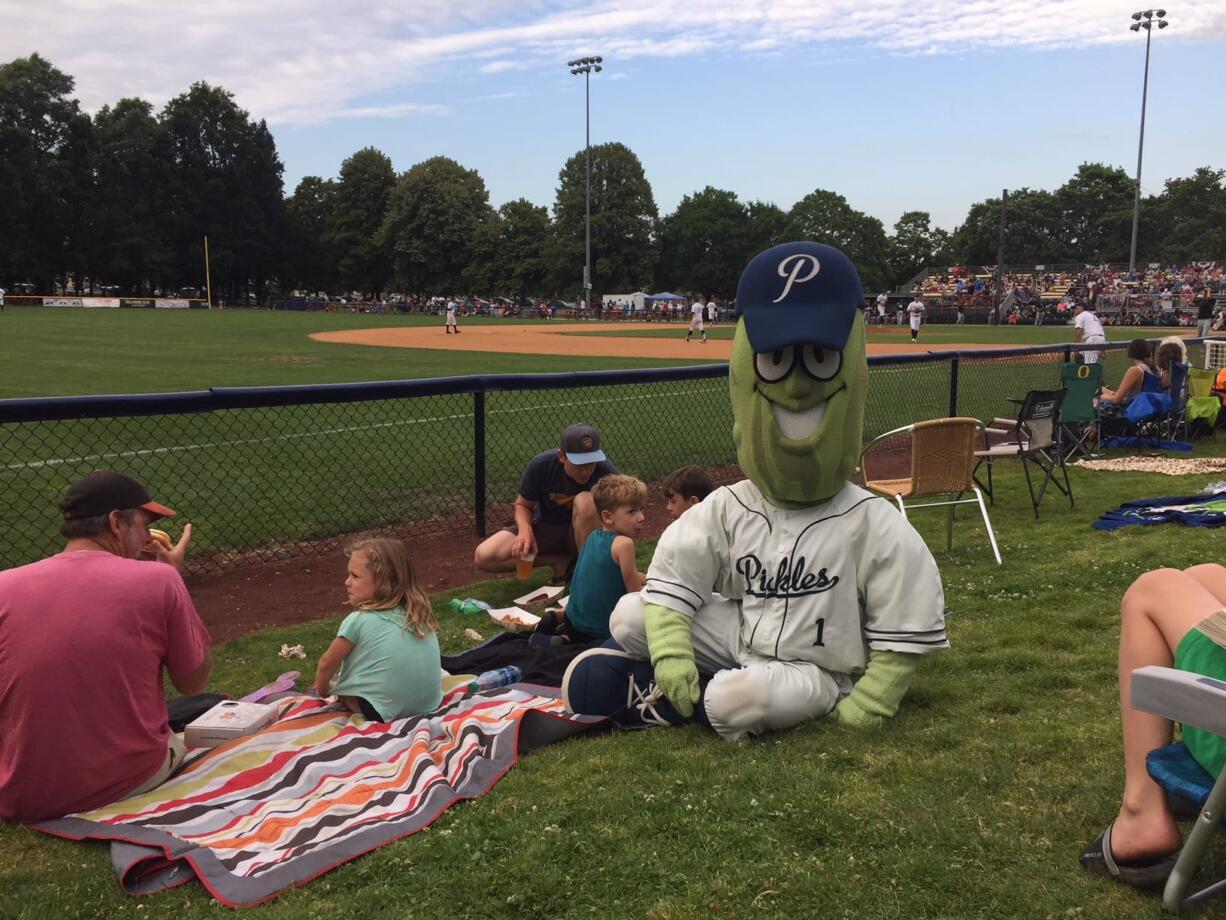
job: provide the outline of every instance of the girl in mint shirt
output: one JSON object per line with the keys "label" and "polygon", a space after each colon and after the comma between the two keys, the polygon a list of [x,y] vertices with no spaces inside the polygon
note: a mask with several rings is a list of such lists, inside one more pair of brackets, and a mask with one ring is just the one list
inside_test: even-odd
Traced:
{"label": "girl in mint shirt", "polygon": [[[406,545],[400,540],[381,538],[362,541],[348,548],[348,572],[345,584],[350,605],[355,609],[343,620],[336,637],[319,661],[314,687],[321,698],[334,694],[353,712],[381,722],[423,714],[436,708],[442,700],[440,654],[436,632],[438,624],[426,595],[417,583]],[[339,669],[335,684],[330,683]]]}

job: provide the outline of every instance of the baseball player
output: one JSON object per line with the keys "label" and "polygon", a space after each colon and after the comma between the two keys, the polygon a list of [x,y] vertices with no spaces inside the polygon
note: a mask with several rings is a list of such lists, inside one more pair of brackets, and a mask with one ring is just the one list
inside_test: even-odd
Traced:
{"label": "baseball player", "polygon": [[914,300],[908,304],[907,308],[912,342],[916,342],[926,309],[921,297],[917,294]]}
{"label": "baseball player", "polygon": [[697,299],[691,307],[692,317],[688,332],[685,337],[685,341],[689,342],[694,331],[697,329],[701,336],[701,342],[706,343],[707,339],[704,320],[705,306],[701,299]]}
{"label": "baseball player", "polygon": [[574,659],[563,680],[563,696],[573,711],[610,716],[628,724],[676,724],[695,719],[731,741],[830,714],[856,726],[894,716],[922,655],[947,647],[942,586],[936,564],[921,538],[887,501],[846,482],[859,456],[867,378],[864,323],[855,321],[864,304],[856,269],[842,252],[818,243],[782,244],[756,256],[743,272],[737,292],[738,314],[730,370],[734,439],[746,481],[717,490],[670,525],[658,543],[643,593],[625,596],[614,611],[610,628],[620,648],[591,649]]}
{"label": "baseball player", "polygon": [[460,334],[457,323],[457,305],[455,301],[449,300],[446,305],[445,320],[445,329],[447,334],[453,333]]}
{"label": "baseball player", "polygon": [[876,305],[877,321],[878,325],[885,325],[886,321],[886,313],[888,302],[888,295],[884,292],[880,292],[875,301]]}
{"label": "baseball player", "polygon": [[[1093,344],[1106,343],[1106,339],[1103,328],[1092,306],[1079,301],[1074,308],[1075,317],[1074,326],[1074,335],[1075,341]],[[1100,361],[1101,352],[1096,350],[1081,351],[1082,362],[1086,364],[1096,364]]]}

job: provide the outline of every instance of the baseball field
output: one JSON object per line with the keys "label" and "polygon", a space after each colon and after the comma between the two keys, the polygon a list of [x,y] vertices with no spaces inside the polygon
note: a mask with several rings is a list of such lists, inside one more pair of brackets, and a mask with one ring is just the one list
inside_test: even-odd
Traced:
{"label": "baseball field", "polygon": [[[1102,533],[1089,527],[1102,511],[1136,497],[1188,494],[1226,473],[1166,475],[1072,469],[1076,508],[1049,494],[1035,520],[1021,473],[1001,470],[992,515],[1005,564],[995,566],[978,516],[960,514],[949,551],[940,512],[911,514],[942,568],[952,648],[925,662],[898,718],[868,733],[821,722],[733,746],[696,727],[612,735],[554,745],[521,761],[485,798],[448,810],[429,830],[372,852],[256,910],[270,917],[643,917],[1052,918],[1163,917],[1158,900],[1082,873],[1075,858],[1116,812],[1122,777],[1115,669],[1119,600],[1130,581],[1146,569],[1221,558],[1217,532],[1164,525]],[[461,508],[471,465],[472,398],[334,405],[328,415],[287,409],[167,416],[155,420],[5,426],[0,486],[8,501],[34,487],[46,510],[63,484],[90,467],[113,463],[154,482],[175,481],[166,497],[191,512],[218,516],[200,531],[233,526],[255,541],[269,524],[309,527],[322,495],[336,495],[322,511],[363,527],[359,514],[393,515],[435,496],[427,490],[450,475]],[[178,314],[7,310],[0,318],[4,396],[157,391],[446,375],[676,364],[678,359],[379,347],[318,341],[308,334],[419,329],[443,337],[440,321],[394,317],[248,313]],[[598,420],[619,463],[642,474],[697,458],[677,446],[696,442],[731,454],[727,400],[722,380],[645,387],[490,394],[490,452],[501,483],[513,483],[526,454],[548,444],[577,412]],[[129,898],[115,883],[106,849],[53,839],[20,827],[0,826],[0,917],[231,916],[195,883],[142,899]],[[240,695],[294,666],[309,674],[340,620],[303,609],[301,623],[260,630],[216,646],[210,689]],[[913,367],[874,369],[870,425],[889,426],[941,407],[949,392],[946,373]],[[1033,375],[1050,375],[1050,366],[986,363],[963,366],[968,414],[993,415]],[[445,651],[467,647],[464,629],[492,627],[446,609],[452,594],[508,603],[524,584],[503,578],[433,595]],[[939,337],[970,335],[969,344],[1066,341],[1066,329],[929,329],[922,344],[948,347]],[[267,568],[232,578],[226,596],[233,607],[280,604],[260,586]],[[515,334],[507,321],[466,322],[455,344],[487,325],[501,341]],[[336,583],[338,616],[344,559],[335,553],[315,566]],[[207,482],[226,482],[238,508],[210,505]],[[302,495],[275,488],[280,476],[301,484],[304,466],[317,473]],[[54,547],[54,523],[3,520],[3,529],[39,527]],[[283,643],[304,645],[308,659],[290,664],[276,655]],[[678,347],[684,326],[640,331]],[[1226,447],[1198,441],[1194,457],[1223,458]],[[573,341],[602,341],[608,333],[577,325]],[[710,360],[727,328],[717,328],[699,360]],[[1221,874],[1226,865],[1220,846],[1206,869]],[[907,338],[887,330],[871,337],[876,344]],[[654,549],[648,540],[637,547],[642,567]]]}
{"label": "baseball field", "polygon": [[[68,482],[98,466],[118,466],[171,490],[188,518],[199,522],[197,558],[253,551],[408,521],[430,520],[438,532],[473,513],[474,400],[469,394],[361,402],[7,425],[0,486],[23,499],[0,508],[0,562],[11,565],[38,558],[56,546],[42,516]],[[555,322],[464,317],[459,335],[446,335],[438,317],[253,311],[172,311],[17,308],[2,313],[0,398],[195,391],[213,387],[283,386],[452,376],[580,371],[722,362],[730,353],[731,326],[713,326],[708,343],[684,342],[685,325]],[[734,462],[725,383],[715,380],[490,393],[484,403],[488,500],[495,504],[513,499],[524,459],[552,444],[561,428],[581,417],[600,426],[618,464],[650,481],[695,459],[713,466]],[[949,366],[935,363],[874,369],[865,429],[868,436],[922,418],[948,414]],[[930,327],[913,346],[904,327],[870,327],[870,354],[1060,343],[1070,339],[1067,327]],[[1051,363],[966,363],[960,378],[959,412],[989,418],[1009,412],[1007,397],[1051,381]]]}

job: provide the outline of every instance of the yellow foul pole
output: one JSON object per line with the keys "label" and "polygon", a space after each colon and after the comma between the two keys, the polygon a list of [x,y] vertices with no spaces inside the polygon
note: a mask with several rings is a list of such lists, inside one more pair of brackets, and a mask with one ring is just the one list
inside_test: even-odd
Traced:
{"label": "yellow foul pole", "polygon": [[206,294],[209,309],[212,309],[211,282],[209,259],[208,239],[206,234],[204,237],[204,252],[206,276]]}

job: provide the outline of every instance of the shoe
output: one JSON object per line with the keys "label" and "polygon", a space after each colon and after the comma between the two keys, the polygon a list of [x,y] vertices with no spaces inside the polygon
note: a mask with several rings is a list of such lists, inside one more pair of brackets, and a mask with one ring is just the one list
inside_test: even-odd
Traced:
{"label": "shoe", "polygon": [[1093,875],[1104,875],[1141,890],[1159,890],[1163,888],[1174,867],[1176,861],[1173,856],[1167,856],[1130,860],[1115,860],[1111,851],[1112,822],[1088,849],[1079,856],[1079,861],[1085,870]]}
{"label": "shoe", "polygon": [[681,725],[690,721],[675,710],[654,681],[654,670],[649,662],[635,658],[620,648],[614,640],[608,640],[604,645],[583,652],[571,661],[562,679],[562,699],[570,711],[577,714],[605,716],[630,729]]}

